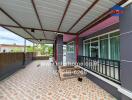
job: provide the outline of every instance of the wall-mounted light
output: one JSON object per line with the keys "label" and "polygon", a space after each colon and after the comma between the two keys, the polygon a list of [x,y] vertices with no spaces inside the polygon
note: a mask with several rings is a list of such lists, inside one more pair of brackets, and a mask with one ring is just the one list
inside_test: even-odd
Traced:
{"label": "wall-mounted light", "polygon": [[33,29],[31,29],[31,32],[35,32],[35,30]]}

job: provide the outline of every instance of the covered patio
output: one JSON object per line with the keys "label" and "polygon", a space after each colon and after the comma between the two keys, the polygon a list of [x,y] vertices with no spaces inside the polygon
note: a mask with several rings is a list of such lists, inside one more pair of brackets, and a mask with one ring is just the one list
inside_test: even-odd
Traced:
{"label": "covered patio", "polygon": [[[94,83],[93,82],[86,78],[84,78],[83,82],[79,82],[76,78],[63,81],[60,81],[60,79],[57,71],[54,65],[52,64],[51,64],[50,60],[45,61],[41,60],[36,60],[38,61],[33,61],[33,62],[26,66],[26,68],[18,71],[9,77],[4,80],[0,82],[0,99],[3,100],[116,100],[116,99],[104,90]],[[38,64],[40,64],[40,67],[37,67]]]}
{"label": "covered patio", "polygon": [[[28,100],[32,99],[47,100],[110,100],[132,100],[132,81],[129,77],[131,76],[132,69],[131,68],[132,56],[130,56],[132,49],[130,43],[132,42],[131,40],[132,24],[131,20],[132,14],[132,0],[0,0],[0,26],[4,28],[9,31],[14,33],[25,39],[24,44],[26,48],[26,40],[30,41],[35,44],[53,44],[53,55],[52,60],[42,60],[43,58],[41,56],[41,60],[36,60],[36,56],[34,52],[29,53],[25,51],[20,53],[0,53],[0,79],[3,79],[0,82],[0,99],[7,100],[21,100],[25,99]],[[66,66],[75,66],[79,68],[87,73],[86,77],[84,77],[82,82],[78,82],[76,78],[62,81],[60,81],[57,69],[64,65],[64,55],[66,60],[65,62]],[[66,49],[64,51],[64,44]],[[10,77],[6,77],[10,75]]]}

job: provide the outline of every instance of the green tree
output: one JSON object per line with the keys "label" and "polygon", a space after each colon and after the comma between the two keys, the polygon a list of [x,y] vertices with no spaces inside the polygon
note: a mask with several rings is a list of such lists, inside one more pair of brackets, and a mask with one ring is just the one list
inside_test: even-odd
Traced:
{"label": "green tree", "polygon": [[19,48],[14,48],[10,51],[13,52],[21,52],[23,51]]}
{"label": "green tree", "polygon": [[26,51],[29,52],[33,52],[33,46],[28,46],[27,48],[26,46]]}

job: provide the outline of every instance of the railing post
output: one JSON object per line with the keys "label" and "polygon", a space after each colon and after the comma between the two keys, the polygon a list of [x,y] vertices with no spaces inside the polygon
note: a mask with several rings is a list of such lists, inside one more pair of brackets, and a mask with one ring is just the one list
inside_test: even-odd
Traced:
{"label": "railing post", "polygon": [[120,62],[118,62],[118,80],[121,81],[120,78]]}

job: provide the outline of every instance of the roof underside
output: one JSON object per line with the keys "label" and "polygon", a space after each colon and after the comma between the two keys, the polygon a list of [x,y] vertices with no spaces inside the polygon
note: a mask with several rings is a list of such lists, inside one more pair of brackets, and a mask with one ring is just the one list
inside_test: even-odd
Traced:
{"label": "roof underside", "polygon": [[[56,39],[56,34],[59,33],[74,35],[79,32],[93,21],[113,7],[115,5],[122,1],[123,0],[0,0],[0,26],[1,26],[7,29],[24,38],[36,43],[54,43],[55,37]],[[31,29],[34,29],[34,32],[31,31]]]}

